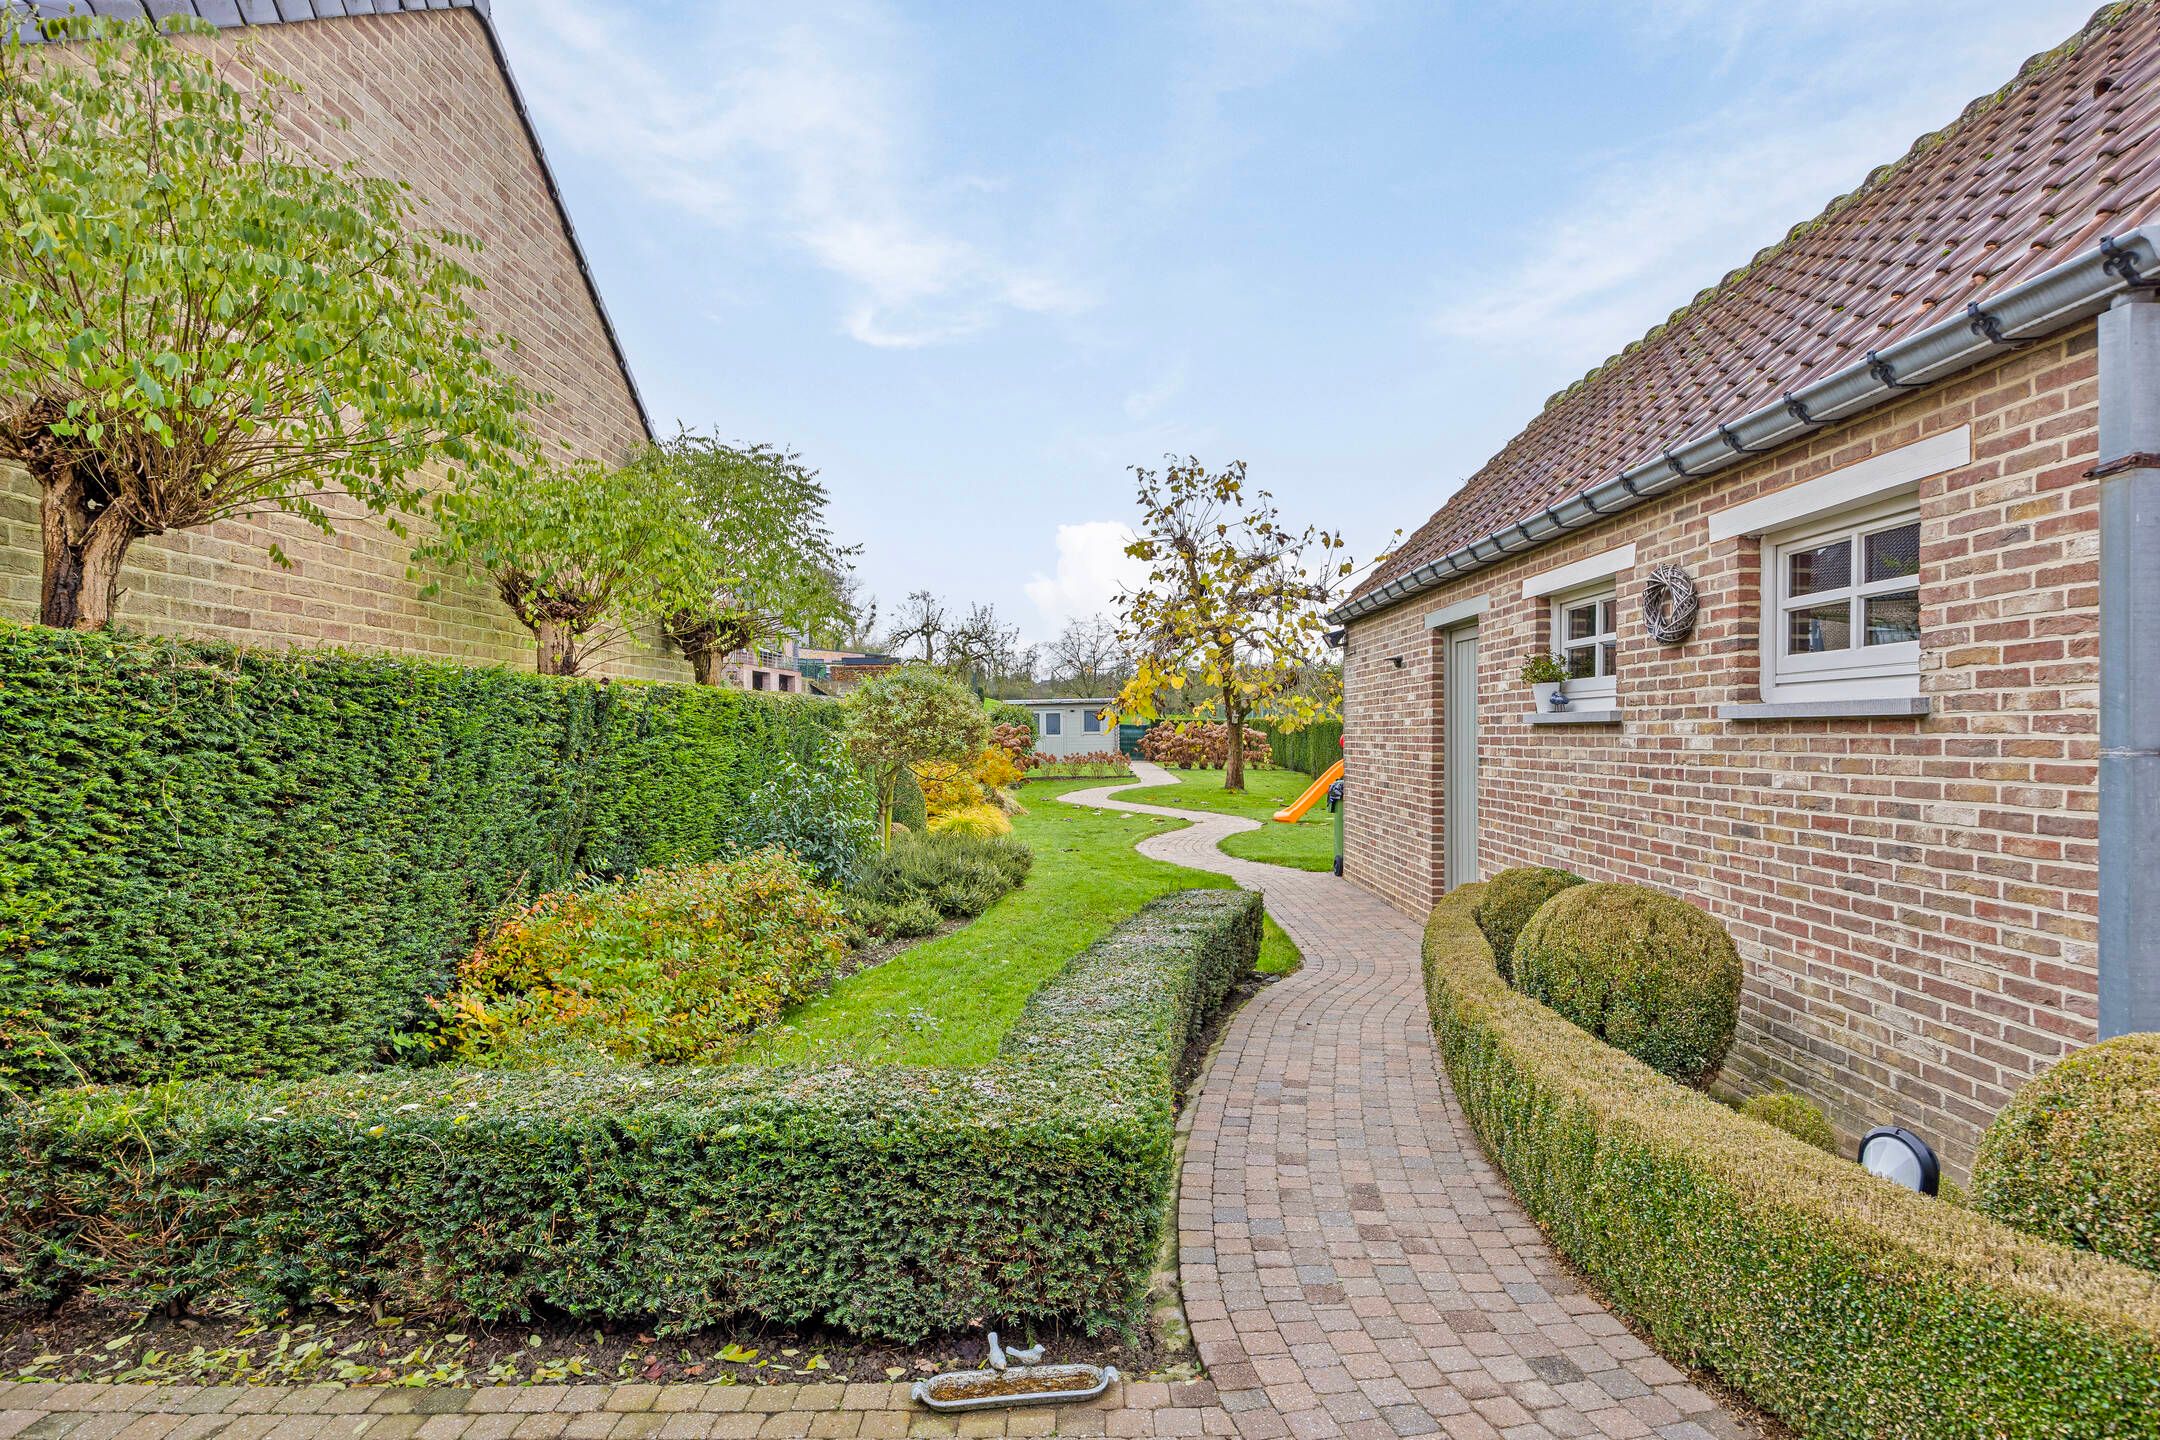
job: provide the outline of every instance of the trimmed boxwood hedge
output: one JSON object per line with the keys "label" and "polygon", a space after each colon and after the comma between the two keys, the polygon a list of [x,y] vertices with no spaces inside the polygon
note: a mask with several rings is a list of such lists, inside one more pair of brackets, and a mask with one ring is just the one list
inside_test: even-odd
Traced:
{"label": "trimmed boxwood hedge", "polygon": [[333,652],[256,653],[221,646],[0,625],[0,1082],[142,1081],[206,1075],[296,1076],[364,1065],[380,1055],[505,895],[560,887],[581,870],[613,878],[647,865],[710,860],[729,853],[776,752],[809,758],[838,723],[837,707],[797,697],[762,697],[716,688],[565,681],[493,669]]}
{"label": "trimmed boxwood hedge", "polygon": [[1486,890],[1475,916],[1493,951],[1501,977],[1513,981],[1512,956],[1520,934],[1543,905],[1560,891],[1586,883],[1584,877],[1561,868],[1538,866],[1506,868],[1486,883]]}
{"label": "trimmed boxwood hedge", "polygon": [[1715,1077],[1735,1037],[1743,966],[1725,927],[1703,909],[1678,896],[1634,883],[1586,883],[1562,889],[1536,909],[1514,942],[1509,984],[1601,1039],[1675,1080],[1702,1088]]}
{"label": "trimmed boxwood hedge", "polygon": [[2076,1440],[2160,1435],[2160,1278],[2089,1254],[2035,1241],[1970,1211],[1912,1194],[1752,1121],[1609,1047],[1502,982],[1474,917],[1481,885],[1455,890],[1432,912],[1423,947],[1429,1006],[1445,1064],[1467,1117],[1526,1208],[1559,1247],[1677,1360],[1702,1365],[1807,1436]]}
{"label": "trimmed boxwood hedge", "polygon": [[1837,1140],[1834,1128],[1822,1107],[1806,1097],[1787,1091],[1773,1091],[1748,1096],[1737,1108],[1742,1115],[1780,1130],[1819,1150],[1836,1154]]}
{"label": "trimmed boxwood hedge", "polygon": [[236,1294],[259,1309],[374,1298],[395,1313],[524,1318],[543,1308],[581,1320],[629,1319],[677,1330],[743,1317],[794,1325],[829,1323],[869,1336],[905,1340],[975,1322],[1071,1322],[1094,1332],[1135,1318],[1172,1187],[1175,1074],[1187,1047],[1259,953],[1262,910],[1256,894],[1208,889],[1161,898],[1078,957],[1033,997],[991,1065],[975,1069],[600,1069],[593,1072],[392,1071],[277,1084],[189,1083],[146,1089],[78,1088],[0,1111],[0,1299],[48,1301],[82,1287],[111,1287],[146,1305],[173,1294]]}
{"label": "trimmed boxwood hedge", "polygon": [[1975,1208],[2021,1230],[2060,1243],[2085,1248],[2152,1271],[2160,1271],[2160,1032],[2122,1035],[2074,1053],[2022,1087],[1984,1134],[1973,1168],[1972,1201]]}

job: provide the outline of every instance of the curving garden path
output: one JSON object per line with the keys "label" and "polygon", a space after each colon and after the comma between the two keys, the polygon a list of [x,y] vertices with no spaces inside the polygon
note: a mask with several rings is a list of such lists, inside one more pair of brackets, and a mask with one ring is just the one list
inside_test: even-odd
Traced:
{"label": "curving garden path", "polygon": [[[1262,821],[1123,802],[1113,786],[1066,794],[1069,803],[1188,818],[1190,826],[1140,843],[1142,852],[1179,865],[1226,874],[1265,896],[1268,911],[1305,954],[1301,971],[1261,991],[1232,1019],[1188,1113],[1190,1132],[1179,1202],[1182,1289],[1192,1330],[1222,1407],[1241,1436],[1658,1437],[1697,1440],[1754,1433],[1633,1335],[1572,1277],[1480,1151],[1439,1066],[1421,986],[1418,927],[1379,899],[1333,876],[1230,858],[1216,844]],[[1169,771],[1136,761],[1134,785],[1174,783]]]}
{"label": "curving garden path", "polygon": [[1116,790],[1176,779],[1141,761],[1134,782],[1066,794],[1064,802],[1189,819],[1189,827],[1142,841],[1141,850],[1165,861],[1226,874],[1265,895],[1269,912],[1303,950],[1303,969],[1260,992],[1233,1017],[1186,1117],[1190,1130],[1178,1208],[1185,1310],[1210,1378],[1186,1383],[1126,1382],[1094,1406],[942,1418],[911,1407],[904,1384],[637,1384],[433,1389],[0,1383],[0,1440],[719,1440],[728,1437],[983,1435],[1346,1437],[1444,1436],[1515,1440],[1594,1436],[1734,1440],[1754,1433],[1633,1336],[1570,1276],[1477,1147],[1439,1067],[1420,986],[1417,927],[1379,900],[1335,877],[1233,859],[1216,842],[1258,821],[1119,801]]}

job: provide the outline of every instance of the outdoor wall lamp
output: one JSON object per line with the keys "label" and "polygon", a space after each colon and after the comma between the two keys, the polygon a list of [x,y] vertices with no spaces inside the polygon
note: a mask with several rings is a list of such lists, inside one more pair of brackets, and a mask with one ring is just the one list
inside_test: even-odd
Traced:
{"label": "outdoor wall lamp", "polygon": [[1931,1147],[1914,1133],[1898,1126],[1882,1126],[1868,1131],[1859,1144],[1855,1159],[1869,1172],[1924,1195],[1933,1196],[1938,1193],[1940,1178],[1939,1160]]}
{"label": "outdoor wall lamp", "polygon": [[1391,662],[1394,667],[1398,669],[1403,668],[1405,661],[1403,656],[1391,657]]}

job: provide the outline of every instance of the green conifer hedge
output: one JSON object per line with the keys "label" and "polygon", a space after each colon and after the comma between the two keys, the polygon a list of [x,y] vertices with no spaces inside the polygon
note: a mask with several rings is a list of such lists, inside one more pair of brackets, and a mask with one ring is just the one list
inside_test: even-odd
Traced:
{"label": "green conifer hedge", "polygon": [[561,887],[581,871],[616,878],[644,865],[710,860],[734,852],[751,797],[780,751],[806,758],[830,742],[838,707],[798,697],[758,696],[717,688],[555,680],[510,671],[334,652],[244,652],[228,647],[0,624],[0,1082],[37,1087],[82,1080],[127,1082],[210,1075],[291,1077],[360,1066],[379,1058],[504,897]]}
{"label": "green conifer hedge", "polygon": [[1252,892],[1203,890],[1160,898],[1071,962],[1032,998],[990,1065],[971,1069],[608,1067],[511,1072],[464,1069],[393,1071],[277,1083],[192,1082],[145,1089],[73,1088],[0,1110],[0,1302],[50,1302],[86,1287],[112,1288],[148,1305],[170,1296],[237,1295],[259,1309],[376,1299],[394,1313],[462,1312],[482,1320],[554,1312],[581,1320],[622,1319],[678,1331],[737,1318],[835,1326],[899,1341],[978,1323],[1070,1323],[1092,1332],[1134,1321],[1173,1191],[1176,1076],[1181,1058],[1259,952],[1262,903]]}

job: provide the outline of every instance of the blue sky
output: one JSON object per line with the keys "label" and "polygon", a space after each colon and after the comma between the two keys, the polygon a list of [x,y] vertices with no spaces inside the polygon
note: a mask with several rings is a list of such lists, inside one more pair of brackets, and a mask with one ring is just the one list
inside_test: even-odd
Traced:
{"label": "blue sky", "polygon": [[498,22],[654,418],[794,447],[822,471],[868,587],[889,605],[915,587],[997,604],[1034,641],[1110,600],[1133,502],[1126,467],[1174,452],[1247,461],[1290,519],[1345,529],[1362,560],[1417,524],[1559,389],[2075,29],[2096,0],[1645,0],[1631,4],[1253,0],[1249,3],[728,3],[724,0],[495,0]]}

